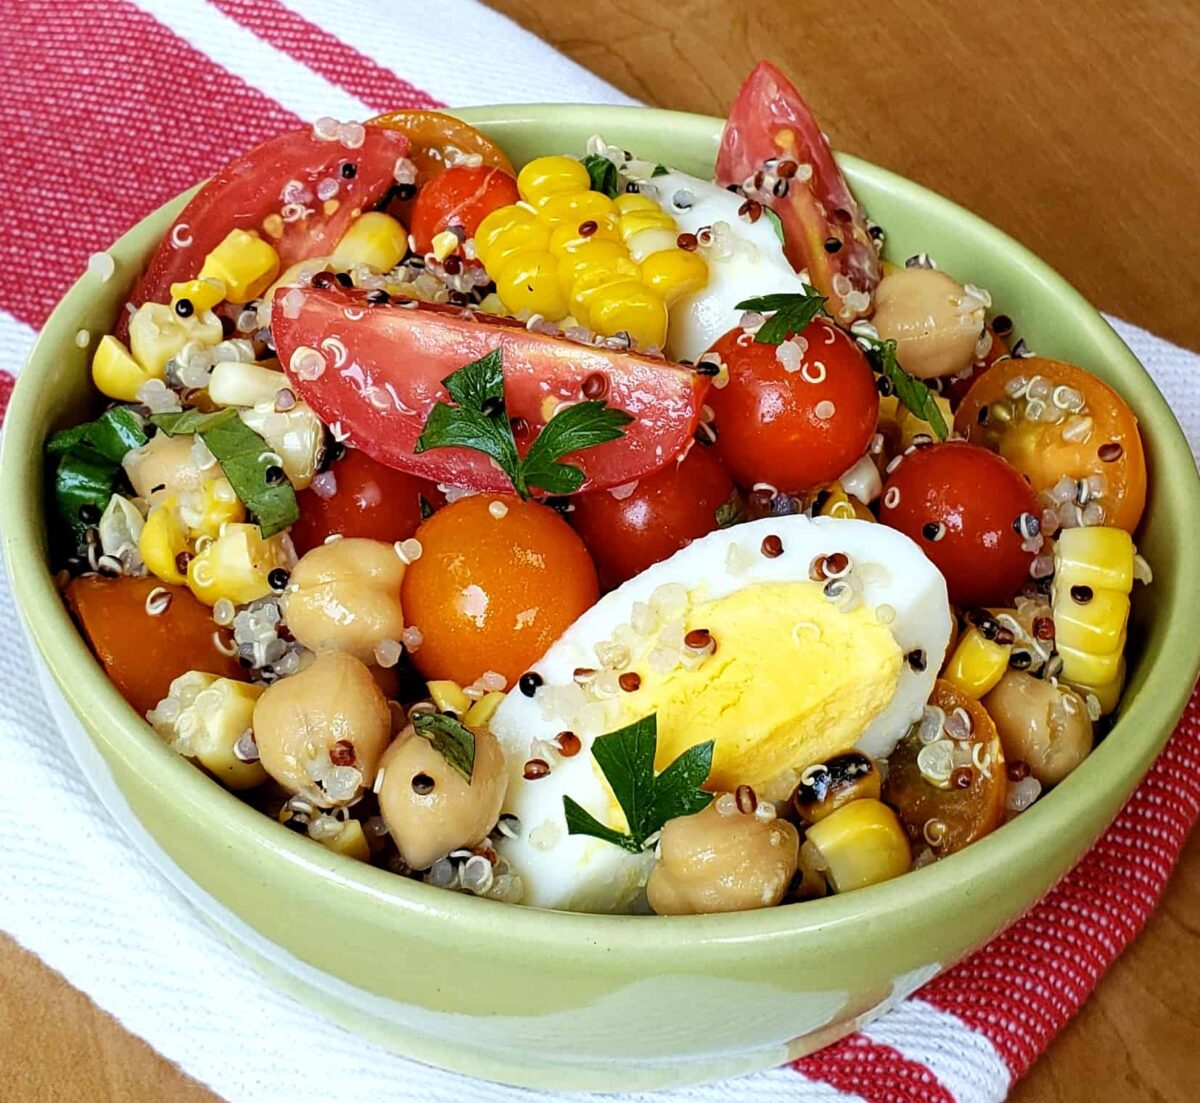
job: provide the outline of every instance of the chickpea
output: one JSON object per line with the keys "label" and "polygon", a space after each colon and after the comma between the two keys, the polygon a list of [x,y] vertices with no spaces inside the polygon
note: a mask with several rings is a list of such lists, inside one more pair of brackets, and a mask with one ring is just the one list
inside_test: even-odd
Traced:
{"label": "chickpea", "polygon": [[1007,762],[1022,761],[1028,765],[1032,775],[1046,787],[1062,780],[1086,758],[1093,745],[1093,726],[1083,699],[1071,689],[1035,677],[1023,671],[1010,670],[981,701],[994,721]]}
{"label": "chickpea", "polygon": [[647,897],[655,913],[682,915],[744,910],[773,906],[782,901],[797,868],[799,841],[796,829],[784,820],[760,818],[760,814],[739,811],[739,804],[732,794],[722,794],[700,813],[670,820],[661,831],[658,860],[647,883]]}
{"label": "chickpea", "polygon": [[373,783],[381,754],[387,745],[391,728],[391,710],[367,667],[350,655],[336,652],[320,655],[302,671],[269,685],[257,702],[253,714],[253,728],[262,766],[280,785],[293,794],[303,794],[323,808],[348,802]]}
{"label": "chickpea", "polygon": [[199,488],[205,480],[221,474],[220,468],[214,465],[213,469],[202,471],[196,463],[193,453],[194,436],[189,434],[171,437],[160,431],[144,445],[127,453],[122,464],[137,496],[154,506],[167,497]]}
{"label": "chickpea", "polygon": [[503,752],[494,736],[484,729],[474,729],[475,755],[469,783],[426,738],[408,724],[386,751],[379,766],[384,776],[378,793],[381,816],[404,861],[413,869],[425,869],[454,850],[474,846],[483,841],[498,820],[507,787],[507,774]]}
{"label": "chickpea", "polygon": [[383,641],[399,641],[405,628],[399,590],[406,567],[391,544],[363,538],[346,538],[310,549],[299,561],[290,575],[290,584],[282,602],[285,621],[292,634],[302,645],[319,654],[332,651],[342,651],[368,664],[375,662],[375,647]]}
{"label": "chickpea", "polygon": [[934,269],[914,268],[899,270],[886,275],[876,289],[873,322],[881,338],[896,340],[899,363],[911,374],[923,380],[966,371],[974,359],[976,345],[982,334],[985,322],[985,305],[949,276]]}

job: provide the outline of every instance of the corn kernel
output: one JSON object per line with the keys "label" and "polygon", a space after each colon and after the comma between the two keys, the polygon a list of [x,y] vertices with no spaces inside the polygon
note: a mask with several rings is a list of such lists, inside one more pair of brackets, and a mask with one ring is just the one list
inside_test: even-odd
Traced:
{"label": "corn kernel", "polygon": [[911,852],[907,837],[894,811],[879,800],[863,798],[844,805],[808,828],[804,848],[810,852],[836,892],[844,892],[878,883],[903,874],[911,866]]}
{"label": "corn kernel", "polygon": [[267,301],[273,301],[275,293],[280,287],[295,286],[310,281],[313,276],[320,272],[331,270],[331,262],[329,256],[318,256],[295,262],[282,272],[264,293],[262,298]]}
{"label": "corn kernel", "polygon": [[828,494],[819,511],[820,515],[848,519],[875,521],[875,518],[868,506],[858,500],[846,494],[840,483],[834,483],[828,489]]}
{"label": "corn kernel", "polygon": [[607,279],[624,278],[638,278],[641,270],[630,259],[623,245],[612,239],[594,239],[589,239],[558,255],[560,286],[569,299],[578,280],[584,280],[581,291],[592,285],[588,283],[587,274],[594,270],[608,273]]}
{"label": "corn kernel", "polygon": [[1071,597],[1069,589],[1066,593],[1059,592],[1053,607],[1056,644],[1100,654],[1107,654],[1120,649],[1124,642],[1127,621],[1130,609],[1130,600],[1128,596],[1113,590],[1096,589],[1086,602],[1078,602]]}
{"label": "corn kernel", "polygon": [[520,252],[505,265],[496,281],[498,293],[510,311],[517,313],[539,314],[551,321],[556,321],[568,314],[569,304],[559,284],[557,260],[547,252]]}
{"label": "corn kernel", "polygon": [[[648,227],[631,236],[625,243],[632,258],[640,263],[652,255],[662,252],[676,249],[679,234],[676,229],[663,227]],[[698,254],[688,254],[698,260],[704,261]]]}
{"label": "corn kernel", "polygon": [[1117,679],[1123,659],[1122,650],[1125,641],[1122,637],[1120,648],[1113,652],[1102,654],[1081,650],[1056,641],[1055,646],[1063,664],[1061,674],[1063,680],[1074,684],[1105,685]]}
{"label": "corn kernel", "polygon": [[626,280],[602,286],[587,301],[587,313],[591,329],[604,336],[612,336],[625,331],[641,349],[653,346],[661,347],[665,342],[668,320],[667,308],[662,299],[636,280]]}
{"label": "corn kernel", "polygon": [[268,402],[273,403],[279,391],[290,386],[284,373],[261,364],[230,360],[217,362],[212,369],[208,386],[208,397],[216,406],[251,406]]}
{"label": "corn kernel", "polygon": [[602,193],[593,191],[561,192],[551,196],[541,204],[538,214],[538,219],[553,227],[565,224],[577,229],[582,223],[590,221],[613,220],[618,216],[612,200]]}
{"label": "corn kernel", "polygon": [[534,213],[524,207],[515,204],[497,208],[484,217],[475,231],[474,237],[476,256],[486,266],[491,249],[495,241],[516,224],[531,223],[536,219]]}
{"label": "corn kernel", "polygon": [[179,316],[170,306],[160,303],[144,303],[131,317],[129,325],[130,350],[134,359],[149,376],[161,379],[165,374],[166,364],[180,352],[187,343],[196,342],[201,348],[216,345],[224,338],[220,319],[210,311],[197,312],[185,318]]}
{"label": "corn kernel", "polygon": [[408,234],[406,228],[395,218],[383,212],[370,211],[363,214],[351,224],[340,239],[331,256],[331,262],[336,270],[350,270],[359,265],[366,265],[380,272],[387,272],[401,262],[408,251]]}
{"label": "corn kernel", "polygon": [[472,704],[464,718],[464,723],[473,728],[486,728],[506,696],[503,692],[494,691],[488,693]]}
{"label": "corn kernel", "polygon": [[173,496],[166,499],[148,515],[138,543],[139,552],[148,570],[158,578],[170,584],[181,585],[187,581],[177,565],[177,558],[188,549],[187,535],[180,515],[178,498]]}
{"label": "corn kernel", "polygon": [[362,862],[369,862],[370,854],[369,846],[360,822],[352,819],[345,821],[338,834],[320,839],[321,844],[331,851]]}
{"label": "corn kernel", "polygon": [[459,245],[459,238],[452,230],[444,230],[433,236],[431,243],[432,252],[436,260],[442,261],[455,252]]}
{"label": "corn kernel", "polygon": [[197,761],[229,790],[241,790],[254,787],[267,781],[267,773],[259,761],[244,762],[236,755],[234,748],[248,730],[252,729],[253,708],[264,687],[219,677],[197,697],[193,707],[198,730],[192,736]]}
{"label": "corn kernel", "polygon": [[550,235],[549,227],[539,221],[516,221],[493,236],[488,252],[485,267],[490,277],[496,281],[508,263],[517,257],[527,253],[542,253],[546,251]]}
{"label": "corn kernel", "polygon": [[976,627],[971,626],[962,635],[941,676],[968,697],[978,699],[987,693],[1000,681],[1007,669],[1012,646],[1000,644],[988,639]]}
{"label": "corn kernel", "polygon": [[[577,255],[577,260],[572,263],[579,271],[571,285],[569,299],[571,311],[582,320],[587,319],[587,303],[596,292],[612,283],[631,280],[640,281],[640,266],[628,258],[623,250],[604,259],[598,247],[596,252],[588,252],[586,258],[589,263],[580,265],[578,258],[585,256],[582,250]],[[597,243],[597,247],[607,243]]]}
{"label": "corn kernel", "polygon": [[234,229],[207,256],[200,270],[199,279],[214,278],[224,283],[226,300],[236,304],[246,303],[260,296],[275,279],[280,269],[280,258],[274,247],[252,232]]}
{"label": "corn kernel", "polygon": [[137,395],[142,385],[152,378],[133,357],[121,341],[115,337],[109,335],[102,338],[94,354],[92,364],[92,378],[97,389],[107,397],[127,402],[137,401]]}
{"label": "corn kernel", "polygon": [[1105,589],[1127,594],[1132,590],[1135,549],[1131,536],[1123,529],[1099,526],[1066,528],[1057,535],[1055,547],[1056,572],[1055,579],[1057,588],[1084,585],[1096,590]]}
{"label": "corn kernel", "polygon": [[432,699],[438,710],[444,712],[449,711],[461,716],[468,712],[472,704],[458,683],[452,680],[432,680],[427,683],[427,688]]}
{"label": "corn kernel", "polygon": [[220,280],[208,278],[198,279],[172,284],[170,290],[172,307],[181,300],[185,299],[190,302],[195,311],[209,310],[222,302],[225,296],[225,288]]}
{"label": "corn kernel", "polygon": [[1070,682],[1071,687],[1086,698],[1089,694],[1095,696],[1099,705],[1101,715],[1108,715],[1116,708],[1123,690],[1126,676],[1126,663],[1122,655],[1116,677],[1112,680],[1102,684],[1090,684],[1079,682]]}
{"label": "corn kernel", "polygon": [[672,217],[660,209],[652,211],[637,211],[627,214],[622,214],[619,221],[618,230],[621,240],[627,244],[635,235],[648,228],[660,228],[670,230],[677,230],[677,225]]}
{"label": "corn kernel", "polygon": [[223,596],[238,606],[268,595],[272,591],[267,577],[274,568],[289,566],[288,546],[281,535],[264,540],[257,524],[229,524],[218,537],[189,561],[187,575],[187,585],[202,603],[212,606]]}
{"label": "corn kernel", "polygon": [[525,165],[518,174],[517,185],[522,199],[536,207],[555,194],[584,191],[590,188],[591,180],[587,169],[579,160],[564,156],[554,155],[536,158]]}
{"label": "corn kernel", "polygon": [[619,214],[624,215],[636,212],[661,212],[661,207],[650,197],[641,193],[620,193],[613,201]]}
{"label": "corn kernel", "polygon": [[245,425],[264,438],[281,460],[284,473],[297,491],[308,487],[317,471],[324,448],[325,428],[313,410],[305,402],[298,402],[289,410],[283,413],[277,412],[272,401],[240,409],[239,416]]}
{"label": "corn kernel", "polygon": [[[924,435],[932,439],[937,439],[930,424],[913,413],[905,407],[899,406],[894,417],[900,429],[900,449],[907,449],[918,435]],[[949,399],[941,395],[933,394],[934,401],[941,413],[947,427],[953,427],[954,417]],[[882,406],[880,418],[882,421]]]}
{"label": "corn kernel", "polygon": [[244,506],[237,496],[227,478],[220,476],[205,481],[199,488],[184,493],[179,500],[179,514],[189,536],[193,541],[201,536],[216,538],[224,524],[244,522],[246,514]]}
{"label": "corn kernel", "polygon": [[549,238],[548,251],[560,260],[572,255],[587,244],[600,241],[618,242],[617,219],[615,215],[596,220],[596,229],[586,236],[579,233],[578,227],[569,223],[563,223],[554,227]]}
{"label": "corn kernel", "polygon": [[[647,286],[664,300],[668,306],[706,286],[709,275],[707,261],[697,253],[671,247],[647,256],[642,262],[642,277]],[[652,231],[643,231],[639,238]]]}

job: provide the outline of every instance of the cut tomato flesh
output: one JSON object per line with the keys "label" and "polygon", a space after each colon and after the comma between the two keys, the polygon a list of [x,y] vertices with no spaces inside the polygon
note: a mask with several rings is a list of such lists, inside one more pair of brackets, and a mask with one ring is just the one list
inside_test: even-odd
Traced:
{"label": "cut tomato flesh", "polygon": [[797,167],[782,198],[752,190],[746,194],[767,204],[779,215],[783,227],[785,254],[797,272],[806,270],[814,286],[831,299],[830,308],[841,323],[869,313],[871,296],[882,275],[881,264],[862,211],[852,193],[815,118],[794,86],[771,64],[760,61],[739,90],[724,130],[715,168],[716,182],[723,186],[742,185],[773,162],[790,162]]}
{"label": "cut tomato flesh", "polygon": [[519,322],[466,309],[406,300],[372,304],[363,291],[335,288],[280,289],[273,304],[271,329],[279,356],[296,390],[338,437],[386,465],[438,482],[484,492],[512,491],[510,480],[485,454],[458,447],[414,452],[432,406],[450,399],[441,381],[458,369],[497,349],[502,351],[506,414],[514,421],[517,446],[522,454],[561,404],[577,402],[596,395],[634,417],[622,438],[564,457],[585,472],[582,492],[631,483],[673,461],[693,439],[709,380],[689,369],[627,351],[599,348],[528,330]]}

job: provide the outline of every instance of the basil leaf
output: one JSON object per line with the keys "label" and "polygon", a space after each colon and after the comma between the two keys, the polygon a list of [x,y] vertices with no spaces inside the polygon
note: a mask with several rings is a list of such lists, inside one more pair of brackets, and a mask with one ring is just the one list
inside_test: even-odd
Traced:
{"label": "basil leaf", "polygon": [[85,505],[92,505],[102,513],[111,498],[120,469],[116,464],[103,460],[95,462],[69,451],[61,456],[54,474],[53,494],[56,510],[60,518],[70,529],[77,539],[82,539],[88,526],[81,518],[80,511]]}
{"label": "basil leaf", "polygon": [[224,410],[213,413],[207,413],[194,408],[178,412],[153,415],[149,420],[168,436],[175,436],[193,434],[199,432],[208,424],[225,415],[228,411]]}
{"label": "basil leaf", "polygon": [[769,207],[763,206],[762,213],[769,221],[781,245],[786,244],[785,236],[782,221],[780,217],[776,211]]}
{"label": "basil leaf", "polygon": [[819,315],[825,313],[827,298],[811,288],[806,288],[805,293],[775,294],[748,299],[737,304],[737,309],[748,310],[764,313],[773,312],[755,334],[755,342],[778,345],[791,336],[800,333]]}
{"label": "basil leaf", "polygon": [[47,452],[52,455],[61,455],[71,452],[96,462],[101,460],[120,465],[127,452],[145,444],[148,439],[138,418],[128,408],[117,406],[106,411],[95,420],[55,433],[46,444]]}
{"label": "basil leaf", "polygon": [[897,399],[909,410],[922,420],[928,423],[935,437],[940,441],[946,440],[949,435],[948,427],[930,389],[925,383],[906,372],[898,362],[896,342],[890,339],[885,341],[856,334],[856,339],[864,348],[876,371],[890,381]]}
{"label": "basil leaf", "polygon": [[609,407],[599,401],[585,401],[563,409],[556,413],[535,438],[521,464],[523,480],[526,485],[539,487],[552,494],[566,494],[578,489],[585,479],[583,471],[576,466],[559,462],[559,457],[623,437],[624,429],[633,419],[627,412]]}
{"label": "basil leaf", "polygon": [[471,783],[476,750],[474,732],[454,717],[443,713],[422,713],[412,718],[416,732],[429,740],[433,747],[467,782]]}
{"label": "basil leaf", "polygon": [[569,796],[563,796],[564,813],[568,834],[589,835],[614,844],[636,854],[642,852],[642,845],[630,835],[615,831],[600,822]]}
{"label": "basil leaf", "polygon": [[615,198],[621,191],[619,175],[616,165],[607,158],[600,155],[596,154],[587,156],[581,161],[588,172],[592,190],[600,192],[611,198]]}

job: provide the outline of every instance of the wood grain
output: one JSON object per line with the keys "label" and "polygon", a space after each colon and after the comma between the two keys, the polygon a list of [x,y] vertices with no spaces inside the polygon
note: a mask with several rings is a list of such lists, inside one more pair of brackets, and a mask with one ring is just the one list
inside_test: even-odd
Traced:
{"label": "wood grain", "polygon": [[[754,59],[769,57],[796,78],[837,147],[885,165],[960,202],[1010,232],[1061,271],[1097,305],[1190,347],[1199,347],[1191,305],[1200,298],[1200,268],[1193,259],[1200,236],[1197,170],[1200,160],[1199,3],[996,0],[984,5],[937,2],[745,5],[737,0],[675,0],[666,4],[613,0],[547,4],[542,0],[492,0],[498,8],[634,97],[656,105],[720,115]],[[1200,1078],[1200,840],[1193,837],[1161,907],[1082,1010],[1011,1096],[1019,1103],[1194,1103]],[[0,1101],[199,1102],[213,1098],[10,941],[0,939]]]}

